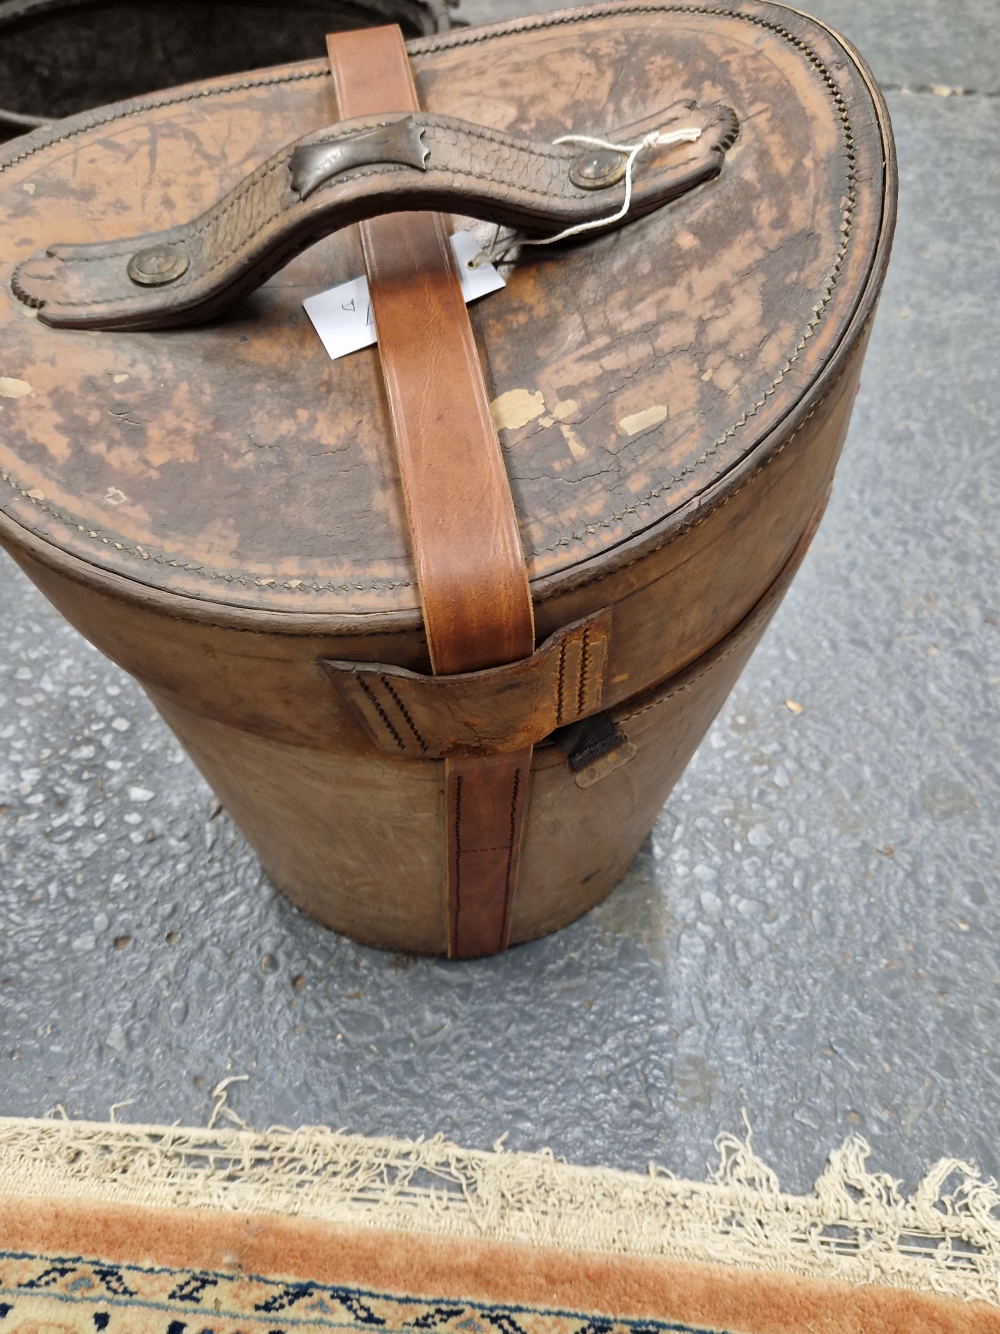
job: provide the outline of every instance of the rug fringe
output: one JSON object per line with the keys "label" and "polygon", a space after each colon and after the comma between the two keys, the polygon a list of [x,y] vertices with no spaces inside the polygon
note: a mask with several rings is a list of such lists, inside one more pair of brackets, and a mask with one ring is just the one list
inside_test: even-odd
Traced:
{"label": "rug fringe", "polygon": [[700,1261],[858,1283],[876,1283],[1000,1305],[1000,1196],[993,1180],[983,1180],[971,1164],[945,1158],[932,1167],[911,1196],[901,1194],[899,1181],[866,1169],[871,1150],[864,1139],[854,1136],[832,1153],[811,1195],[782,1193],[777,1176],[753,1151],[749,1141],[726,1133],[717,1138],[720,1165],[704,1183],[680,1179],[651,1165],[648,1175],[570,1165],[551,1154],[466,1150],[439,1137],[412,1141],[341,1134],[322,1127],[252,1129],[166,1127],[47,1119],[0,1118],[0,1196],[84,1198],[99,1203],[271,1213],[360,1226],[600,1252]]}

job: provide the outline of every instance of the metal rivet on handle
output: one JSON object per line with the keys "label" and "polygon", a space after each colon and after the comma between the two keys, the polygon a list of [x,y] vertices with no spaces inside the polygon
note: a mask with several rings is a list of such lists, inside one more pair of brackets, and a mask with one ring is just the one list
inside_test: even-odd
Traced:
{"label": "metal rivet on handle", "polygon": [[606,188],[618,182],[624,176],[628,158],[627,154],[604,149],[590,150],[576,160],[570,170],[570,179],[577,187],[590,190]]}
{"label": "metal rivet on handle", "polygon": [[190,261],[184,250],[175,246],[163,244],[139,252],[130,259],[127,266],[128,276],[134,283],[151,286],[161,285],[173,282],[187,271]]}

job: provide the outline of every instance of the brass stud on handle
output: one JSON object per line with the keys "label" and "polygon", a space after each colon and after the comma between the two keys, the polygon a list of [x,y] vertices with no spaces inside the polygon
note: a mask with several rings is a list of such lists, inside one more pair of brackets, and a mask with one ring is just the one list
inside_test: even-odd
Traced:
{"label": "brass stud on handle", "polygon": [[128,262],[127,271],[129,278],[136,284],[146,286],[158,286],[172,282],[183,275],[189,267],[190,261],[188,256],[182,248],[166,244],[161,244],[136,253]]}
{"label": "brass stud on handle", "polygon": [[579,188],[591,190],[607,188],[621,180],[625,173],[628,160],[628,154],[605,149],[594,149],[580,156],[573,164],[569,173],[571,182]]}

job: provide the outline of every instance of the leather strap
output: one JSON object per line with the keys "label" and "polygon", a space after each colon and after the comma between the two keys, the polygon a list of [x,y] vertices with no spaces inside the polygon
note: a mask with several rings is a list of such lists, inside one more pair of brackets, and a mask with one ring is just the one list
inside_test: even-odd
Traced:
{"label": "leather strap", "polygon": [[512,908],[516,884],[532,757],[532,747],[517,752],[483,757],[449,757],[445,762],[449,900],[449,956],[463,958],[505,951],[509,940]]}
{"label": "leather strap", "polygon": [[[492,422],[479,359],[443,219],[437,214],[391,214],[360,223],[361,235],[432,666],[435,675],[471,672],[530,657],[534,649],[533,609],[516,518],[498,438]],[[531,746],[503,756],[445,759],[447,863],[449,887],[449,954],[458,958],[496,952],[507,946],[532,754]],[[386,27],[334,34],[326,39],[341,117],[420,109],[400,29]]]}

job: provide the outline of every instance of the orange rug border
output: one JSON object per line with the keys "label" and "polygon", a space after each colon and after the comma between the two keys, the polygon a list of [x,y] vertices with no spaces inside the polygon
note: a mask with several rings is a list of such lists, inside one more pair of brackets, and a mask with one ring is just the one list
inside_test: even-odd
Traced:
{"label": "orange rug border", "polygon": [[864,1285],[695,1262],[560,1250],[501,1241],[458,1239],[289,1217],[212,1210],[100,1204],[84,1200],[0,1196],[0,1245],[46,1256],[79,1256],[118,1263],[230,1272],[236,1269],[263,1276],[342,1284],[389,1294],[559,1308],[620,1318],[651,1318],[737,1334],[979,1334],[1000,1334],[1000,1310],[980,1301],[964,1302],[882,1285]]}

